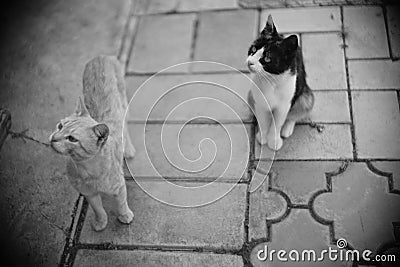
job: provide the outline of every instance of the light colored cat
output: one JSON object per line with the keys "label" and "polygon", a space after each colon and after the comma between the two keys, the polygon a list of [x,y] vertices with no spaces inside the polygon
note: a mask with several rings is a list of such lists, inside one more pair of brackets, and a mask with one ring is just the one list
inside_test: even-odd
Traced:
{"label": "light colored cat", "polygon": [[294,128],[296,122],[307,117],[314,104],[314,97],[312,92],[306,82],[306,75],[302,58],[301,48],[298,45],[298,40],[296,35],[291,35],[285,38],[277,32],[271,16],[269,15],[266,25],[258,37],[249,48],[247,62],[253,80],[256,85],[251,90],[250,98],[249,102],[253,105],[259,128],[256,138],[261,145],[267,144],[270,149],[279,150],[282,146],[283,142],[281,136],[286,138],[292,135]]}
{"label": "light colored cat", "polygon": [[[113,196],[117,202],[119,222],[129,224],[134,216],[127,203],[126,185],[123,173],[123,154],[127,158],[134,158],[135,150],[129,138],[128,132],[124,126],[124,117],[127,106],[127,102],[123,72],[117,58],[106,56],[98,56],[86,64],[83,77],[83,87],[84,103],[80,98],[75,112],[58,123],[57,128],[50,136],[51,147],[58,153],[69,156],[67,164],[67,173],[71,183],[87,200],[94,211],[95,217],[92,226],[94,230],[101,231],[106,227],[108,219],[102,204],[101,193]],[[123,127],[124,129],[124,141],[123,138]]]}

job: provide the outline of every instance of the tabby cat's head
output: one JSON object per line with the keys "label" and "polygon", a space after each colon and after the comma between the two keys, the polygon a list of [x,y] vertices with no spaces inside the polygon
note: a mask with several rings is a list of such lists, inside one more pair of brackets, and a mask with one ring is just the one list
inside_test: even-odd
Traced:
{"label": "tabby cat's head", "polygon": [[70,116],[63,119],[58,123],[55,131],[51,134],[50,139],[51,147],[57,152],[64,155],[70,155],[75,160],[79,161],[91,158],[96,155],[107,140],[109,133],[109,128],[104,124],[98,123],[90,117],[89,113],[85,105],[80,98],[78,104],[76,111]]}
{"label": "tabby cat's head", "polygon": [[249,48],[248,53],[247,64],[250,71],[256,73],[267,72],[271,74],[280,74],[288,70],[294,71],[295,67],[295,59],[298,46],[298,40],[296,35],[291,35],[285,38],[277,32],[277,31],[271,16],[269,14],[267,22],[264,28],[257,39],[252,44]]}

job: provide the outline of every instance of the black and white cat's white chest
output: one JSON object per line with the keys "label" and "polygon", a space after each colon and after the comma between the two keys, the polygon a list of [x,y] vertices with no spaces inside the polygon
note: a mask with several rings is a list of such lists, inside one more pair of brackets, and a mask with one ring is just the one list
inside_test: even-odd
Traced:
{"label": "black and white cat's white chest", "polygon": [[[297,75],[291,71],[288,70],[280,74],[260,73],[252,73],[251,77],[255,84],[252,89],[252,93],[256,102],[264,101],[266,100],[271,110],[275,109],[282,106],[291,105],[292,100],[294,97],[296,90],[296,85]],[[265,100],[262,98],[265,97]]]}

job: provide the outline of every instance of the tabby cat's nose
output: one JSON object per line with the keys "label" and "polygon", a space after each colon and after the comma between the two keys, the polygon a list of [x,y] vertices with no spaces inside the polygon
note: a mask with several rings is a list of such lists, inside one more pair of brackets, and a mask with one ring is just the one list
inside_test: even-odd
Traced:
{"label": "tabby cat's nose", "polygon": [[50,143],[56,142],[60,140],[56,139],[54,134],[53,134],[51,135],[50,135],[49,139]]}

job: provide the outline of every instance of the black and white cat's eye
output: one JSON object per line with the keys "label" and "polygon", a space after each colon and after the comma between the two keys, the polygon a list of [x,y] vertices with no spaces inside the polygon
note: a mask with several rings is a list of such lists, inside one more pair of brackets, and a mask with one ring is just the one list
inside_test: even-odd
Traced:
{"label": "black and white cat's eye", "polygon": [[71,136],[67,136],[67,140],[71,142],[78,142],[78,140],[72,136],[70,135]]}
{"label": "black and white cat's eye", "polygon": [[57,124],[57,129],[60,130],[64,127],[63,126],[61,123],[61,122]]}
{"label": "black and white cat's eye", "polygon": [[249,49],[248,54],[249,55],[254,55],[256,53],[257,49],[253,44]]}

